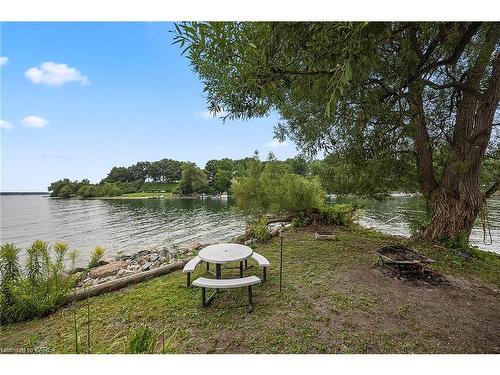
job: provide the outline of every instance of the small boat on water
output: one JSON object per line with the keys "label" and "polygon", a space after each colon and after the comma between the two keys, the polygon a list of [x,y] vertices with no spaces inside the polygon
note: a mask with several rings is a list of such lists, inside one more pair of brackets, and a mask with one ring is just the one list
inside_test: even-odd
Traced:
{"label": "small boat on water", "polygon": [[221,193],[214,195],[211,196],[212,199],[223,200],[228,199],[228,194],[226,192],[222,192],[224,193]]}

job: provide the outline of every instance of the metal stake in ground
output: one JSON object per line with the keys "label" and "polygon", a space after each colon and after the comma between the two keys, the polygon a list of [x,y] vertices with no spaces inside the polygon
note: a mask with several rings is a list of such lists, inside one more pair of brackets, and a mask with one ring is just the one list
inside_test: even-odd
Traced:
{"label": "metal stake in ground", "polygon": [[280,232],[280,268],[279,287],[279,292],[281,296],[282,288],[282,280],[283,262],[283,233]]}

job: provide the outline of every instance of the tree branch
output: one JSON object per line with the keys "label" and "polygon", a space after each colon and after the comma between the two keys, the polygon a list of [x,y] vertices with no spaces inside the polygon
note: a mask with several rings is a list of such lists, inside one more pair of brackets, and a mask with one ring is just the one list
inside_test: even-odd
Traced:
{"label": "tree branch", "polygon": [[500,185],[500,181],[496,180],[484,194],[484,198],[486,199],[491,197],[498,189],[499,191]]}
{"label": "tree branch", "polygon": [[476,90],[472,87],[464,83],[460,82],[453,82],[446,84],[438,84],[426,79],[422,79],[422,82],[428,86],[429,86],[435,89],[440,90],[450,88],[456,88],[460,90],[469,92],[472,95],[478,100],[482,100],[482,94],[478,91]]}
{"label": "tree branch", "polygon": [[455,47],[451,55],[447,58],[433,63],[428,66],[421,69],[419,73],[419,76],[426,72],[430,71],[440,66],[445,65],[454,65],[458,60],[462,54],[466,47],[469,42],[479,29],[483,22],[473,22],[468,26],[466,30],[462,35],[460,40]]}

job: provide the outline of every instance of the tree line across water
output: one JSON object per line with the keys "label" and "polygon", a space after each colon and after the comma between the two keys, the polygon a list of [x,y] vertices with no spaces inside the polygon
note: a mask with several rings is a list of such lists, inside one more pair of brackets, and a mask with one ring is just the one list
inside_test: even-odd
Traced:
{"label": "tree line across water", "polygon": [[[233,182],[239,178],[248,175],[250,163],[260,158],[257,150],[253,156],[240,159],[225,158],[218,160],[209,160],[202,170],[195,163],[166,159],[151,162],[141,161],[127,167],[113,167],[104,179],[94,185],[87,179],[72,181],[66,178],[51,183],[48,189],[52,197],[66,198],[75,197],[85,198],[96,197],[111,197],[134,193],[151,193],[162,192],[185,195],[196,193],[215,194],[229,191]],[[321,160],[309,160],[300,155],[283,161],[277,160],[274,154],[270,152],[263,164],[272,162],[285,168],[281,170],[299,176],[318,177],[322,187],[327,193],[342,194],[376,195],[395,190],[413,192],[417,190],[417,179],[411,163],[403,159],[390,163],[367,161],[361,164],[358,160],[354,163],[338,155],[330,155]],[[374,168],[383,168],[385,172],[376,179],[368,171]]]}

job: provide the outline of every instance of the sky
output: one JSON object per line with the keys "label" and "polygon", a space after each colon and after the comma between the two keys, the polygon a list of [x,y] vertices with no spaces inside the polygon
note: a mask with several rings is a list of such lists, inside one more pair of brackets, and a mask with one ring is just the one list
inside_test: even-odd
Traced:
{"label": "sky", "polygon": [[226,157],[235,159],[251,156],[256,148],[264,158],[271,149],[280,160],[295,156],[298,152],[292,143],[273,141],[273,128],[279,119],[277,115],[245,121],[223,121],[209,114],[201,83],[177,45],[172,45],[172,24],[166,23],[0,23],[0,99],[1,191],[46,191],[50,182],[66,177],[73,180],[87,178],[94,183],[99,182],[113,166],[128,166],[138,161],[153,161],[165,158],[194,162],[202,168],[208,160]]}

